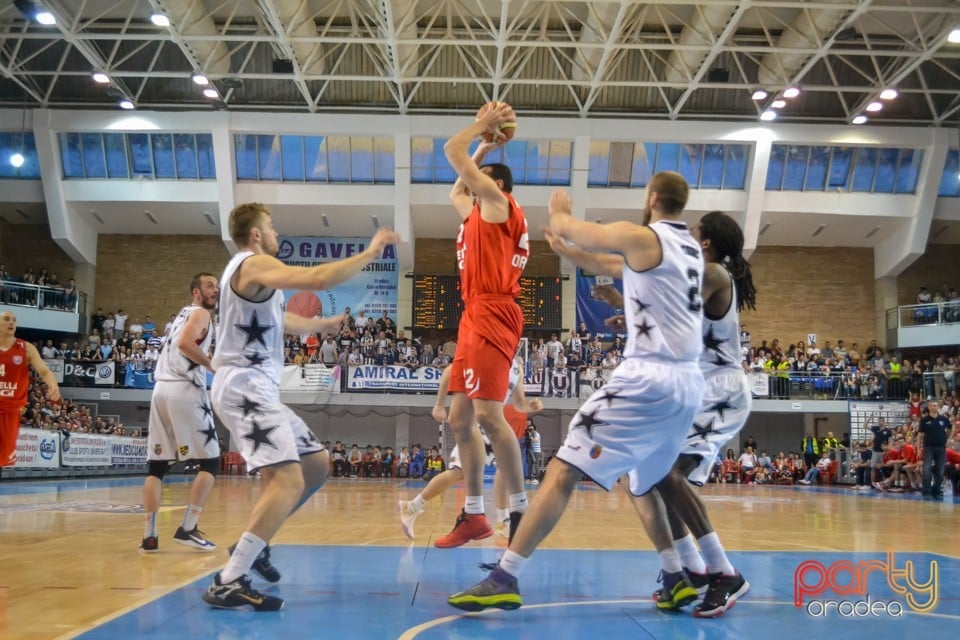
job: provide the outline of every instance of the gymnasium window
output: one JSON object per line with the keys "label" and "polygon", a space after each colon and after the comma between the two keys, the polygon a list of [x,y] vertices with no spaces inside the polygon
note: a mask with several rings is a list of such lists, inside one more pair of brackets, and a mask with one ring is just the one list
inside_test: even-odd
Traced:
{"label": "gymnasium window", "polygon": [[645,188],[653,174],[665,171],[679,172],[687,181],[691,188],[741,190],[745,187],[748,157],[750,146],[746,145],[711,143],[706,144],[688,143],[651,143],[604,141],[591,141],[588,171],[588,186],[592,188]]}
{"label": "gymnasium window", "polygon": [[[160,179],[197,180],[212,180],[216,179],[211,134],[177,133],[116,133],[85,132],[58,134],[64,179],[131,179],[141,177]],[[37,166],[35,146],[32,151],[33,167]],[[27,159],[26,168],[31,156],[24,152]]]}
{"label": "gymnasium window", "polygon": [[954,149],[949,149],[947,155],[939,187],[938,195],[942,197],[960,197],[960,150]]}
{"label": "gymnasium window", "polygon": [[[32,132],[0,132],[0,179],[40,179],[40,172],[34,135]],[[19,152],[24,158],[24,163],[18,168],[13,166],[10,162],[10,157]]]}
{"label": "gymnasium window", "polygon": [[922,150],[912,149],[861,147],[834,147],[775,144],[772,148],[768,171],[766,189],[771,190],[798,191],[841,191],[910,194],[915,193],[919,170],[923,156]]}
{"label": "gymnasium window", "polygon": [[394,184],[394,139],[389,136],[311,136],[264,134],[234,134],[234,145],[237,179],[242,181]]}
{"label": "gymnasium window", "polygon": [[[505,163],[511,168],[515,185],[546,185],[569,186],[572,163],[572,141],[557,141],[513,140],[485,157],[484,163]],[[443,148],[447,140],[414,136],[411,140],[411,182],[423,184],[453,184],[457,176],[447,160]],[[474,141],[469,148],[469,153],[473,153],[480,141]]]}

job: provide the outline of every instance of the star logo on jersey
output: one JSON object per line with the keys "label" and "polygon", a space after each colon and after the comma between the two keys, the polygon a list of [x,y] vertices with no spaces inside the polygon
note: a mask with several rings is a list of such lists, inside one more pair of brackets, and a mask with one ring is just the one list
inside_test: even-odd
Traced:
{"label": "star logo on jersey", "polygon": [[607,422],[597,419],[595,415],[599,412],[599,408],[589,413],[581,411],[579,420],[575,427],[584,427],[591,438],[592,438],[592,428],[598,425],[604,425],[608,424]]}
{"label": "star logo on jersey", "polygon": [[241,408],[244,414],[243,418],[247,418],[251,413],[258,414],[262,414],[259,403],[255,402],[244,396],[242,405],[234,405],[238,408]]}
{"label": "star logo on jersey", "polygon": [[647,323],[647,319],[645,317],[640,325],[634,325],[637,330],[639,335],[641,334],[648,339],[650,339],[650,331],[656,327],[656,325],[651,325]]}
{"label": "star logo on jersey", "polygon": [[631,298],[631,301],[635,304],[636,308],[636,314],[640,314],[645,312],[651,305],[644,303],[638,298]]}
{"label": "star logo on jersey", "polygon": [[726,399],[715,403],[708,408],[707,411],[716,412],[719,416],[721,420],[724,420],[724,413],[726,409],[735,410],[738,408],[733,405]]}
{"label": "star logo on jersey", "polygon": [[262,428],[254,421],[252,421],[252,430],[242,437],[253,442],[253,453],[256,453],[261,445],[268,445],[276,449],[276,445],[272,442],[269,436],[279,426],[270,426]]}
{"label": "star logo on jersey", "polygon": [[244,354],[244,357],[247,359],[250,366],[258,366],[266,362],[266,358],[263,357],[263,355],[257,352],[250,354]]}
{"label": "star logo on jersey", "polygon": [[699,437],[706,441],[708,434],[717,432],[713,429],[715,418],[711,418],[705,425],[700,425],[694,422],[692,426],[695,432],[696,433],[687,438],[691,439]]}
{"label": "star logo on jersey", "polygon": [[718,352],[720,351],[720,346],[728,340],[724,339],[720,339],[715,336],[713,329],[715,328],[711,325],[703,339],[704,345],[707,349]]}
{"label": "star logo on jersey", "polygon": [[598,401],[604,400],[607,401],[607,408],[611,407],[614,399],[623,398],[619,389],[610,389],[606,387],[602,387],[603,395],[597,398]]}
{"label": "star logo on jersey", "polygon": [[209,405],[205,403],[201,403],[199,407],[203,415],[203,419],[205,423],[212,418],[213,414],[213,410]]}
{"label": "star logo on jersey", "polygon": [[204,445],[206,445],[213,441],[213,442],[217,442],[217,437],[215,428],[212,424],[208,424],[207,429],[197,430],[202,434],[206,436],[206,441],[205,439]]}
{"label": "star logo on jersey", "polygon": [[251,319],[249,324],[245,325],[237,323],[235,327],[246,334],[246,340],[244,347],[248,346],[254,342],[258,342],[266,348],[267,346],[264,334],[273,329],[273,325],[260,325],[257,312],[253,310]]}

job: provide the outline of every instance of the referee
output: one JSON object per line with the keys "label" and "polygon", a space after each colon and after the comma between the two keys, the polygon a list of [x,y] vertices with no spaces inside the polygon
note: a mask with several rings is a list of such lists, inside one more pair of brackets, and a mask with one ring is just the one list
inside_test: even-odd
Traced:
{"label": "referee", "polygon": [[943,500],[942,486],[945,463],[945,447],[951,431],[951,423],[945,416],[939,415],[937,401],[928,402],[919,426],[919,432],[924,435],[924,442],[922,477],[922,495],[925,500]]}

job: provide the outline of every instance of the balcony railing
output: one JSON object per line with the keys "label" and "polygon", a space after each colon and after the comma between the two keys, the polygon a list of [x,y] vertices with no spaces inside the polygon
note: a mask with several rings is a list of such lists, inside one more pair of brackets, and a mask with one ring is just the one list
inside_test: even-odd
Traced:
{"label": "balcony railing", "polygon": [[887,310],[886,314],[887,322],[887,329],[893,330],[905,327],[928,326],[960,323],[960,300],[952,300],[943,302],[900,306]]}
{"label": "balcony railing", "polygon": [[72,313],[79,313],[85,306],[85,294],[75,289],[70,293],[60,287],[44,286],[14,282],[9,280],[0,280],[0,304],[44,310],[60,311]]}

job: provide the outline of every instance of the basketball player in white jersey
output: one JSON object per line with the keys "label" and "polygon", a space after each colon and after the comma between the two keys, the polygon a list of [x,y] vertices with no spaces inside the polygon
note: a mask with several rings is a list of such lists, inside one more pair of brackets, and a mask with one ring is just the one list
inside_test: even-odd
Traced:
{"label": "basketball player in white jersey", "polygon": [[[686,181],[677,173],[665,172],[654,175],[647,188],[644,213],[649,225],[620,222],[604,225],[574,219],[570,197],[563,191],[554,192],[550,202],[550,233],[562,241],[575,240],[584,250],[622,256],[622,276],[629,336],[622,363],[615,369],[608,383],[590,397],[572,420],[566,440],[550,464],[539,490],[497,568],[483,581],[466,591],[452,595],[447,602],[458,609],[473,611],[489,608],[515,609],[523,604],[516,578],[530,556],[559,520],[582,473],[607,490],[611,489],[622,474],[630,472],[630,493],[639,496],[651,490],[669,471],[680,452],[687,431],[701,405],[704,383],[698,363],[702,326],[701,291],[703,263],[700,247],[679,218],[690,194]],[[676,585],[697,595],[683,574],[667,525],[652,540],[661,553],[665,587],[672,594]]]}
{"label": "basketball player in white jersey", "polygon": [[[720,212],[709,212],[701,220],[691,233],[700,243],[706,262],[701,296],[704,302],[703,341],[700,364],[705,380],[705,392],[701,409],[689,430],[679,458],[668,476],[657,484],[656,490],[636,499],[646,526],[663,526],[647,523],[663,514],[659,502],[664,503],[676,551],[692,586],[707,595],[694,609],[695,617],[715,617],[721,615],[749,590],[749,583],[733,568],[707,516],[705,506],[691,485],[702,486],[708,478],[714,459],[732,437],[741,430],[749,415],[753,399],[741,364],[738,312],[745,306],[755,308],[756,293],[749,264],[742,255],[744,240],[742,230],[732,218]],[[583,252],[557,242],[550,242],[553,249],[587,270],[596,267]],[[622,299],[614,289],[609,303],[617,309],[623,306]],[[658,602],[668,601],[662,589],[654,593]]]}
{"label": "basketball player in white jersey", "polygon": [[[407,538],[414,539],[413,524],[417,516],[423,513],[428,502],[441,495],[451,486],[462,481],[464,477],[459,454],[459,447],[455,446],[450,453],[447,470],[433,477],[424,489],[412,501],[400,501],[398,505],[402,528]],[[504,403],[512,405],[515,410],[523,414],[532,414],[541,411],[543,406],[539,399],[528,399],[525,394],[522,382],[522,361],[515,357],[510,373],[508,393]],[[497,515],[495,522],[495,530],[497,534],[506,537],[509,529],[509,505],[507,492],[498,467],[494,477],[494,490]],[[440,423],[447,423],[446,400],[451,370],[448,366],[442,374],[432,415]],[[485,467],[495,463],[495,459],[488,439],[483,435],[487,453]]]}
{"label": "basketball player in white jersey", "polygon": [[223,608],[251,607],[256,611],[276,611],[283,607],[283,599],[253,590],[248,574],[252,567],[271,582],[280,579],[267,554],[268,542],[296,508],[324,483],[328,473],[328,454],[303,420],[280,402],[279,379],[283,363],[283,334],[338,332],[345,318],[306,318],[286,313],[283,289],[310,290],[328,289],[349,279],[382,254],[384,247],[399,240],[393,231],[381,227],[364,251],[341,261],[309,267],[289,267],[275,258],[280,246],[269,209],[258,202],[235,206],[229,217],[230,234],[240,251],[229,262],[220,281],[219,321],[214,365],[216,372],[211,391],[214,409],[230,432],[251,471],[259,469],[263,487],[243,534],[233,548],[227,565],[215,577],[202,599],[212,606]]}
{"label": "basketball player in white jersey", "polygon": [[213,413],[206,386],[206,370],[214,371],[209,355],[213,334],[211,312],[216,306],[218,291],[217,277],[209,273],[200,273],[193,277],[190,286],[193,301],[178,314],[158,359],[154,375],[156,382],[152,394],[148,430],[148,474],[143,487],[145,521],[144,534],[140,548],[141,554],[158,552],[157,515],[161,498],[162,481],[170,466],[179,460],[198,462],[199,470],[191,486],[189,502],[183,521],[173,537],[175,542],[205,551],[215,551],[216,545],[205,538],[198,528],[199,515],[212,490],[219,467],[220,448],[213,420]]}

